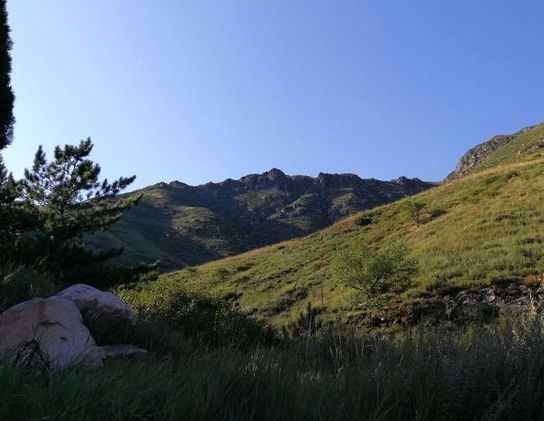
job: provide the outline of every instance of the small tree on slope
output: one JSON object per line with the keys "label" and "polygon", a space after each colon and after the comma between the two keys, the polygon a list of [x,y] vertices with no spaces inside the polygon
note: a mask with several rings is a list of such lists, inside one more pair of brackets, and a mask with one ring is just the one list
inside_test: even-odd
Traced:
{"label": "small tree on slope", "polygon": [[400,292],[405,290],[412,284],[414,276],[417,272],[418,266],[415,260],[408,258],[408,251],[405,246],[397,244],[387,246],[381,250],[373,250],[366,245],[356,244],[349,248],[341,251],[334,256],[332,264],[332,273],[335,280],[357,291],[359,297],[365,304],[370,306],[380,304],[382,294],[390,292]]}

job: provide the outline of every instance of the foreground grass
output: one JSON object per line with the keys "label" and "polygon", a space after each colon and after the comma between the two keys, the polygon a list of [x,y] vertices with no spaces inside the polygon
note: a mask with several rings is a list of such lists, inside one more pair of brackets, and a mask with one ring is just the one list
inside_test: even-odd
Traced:
{"label": "foreground grass", "polygon": [[105,367],[94,372],[68,370],[54,376],[40,375],[0,364],[0,419],[115,419],[119,420],[172,419],[311,419],[426,420],[449,419],[486,419],[493,420],[542,419],[542,400],[544,396],[544,324],[540,317],[522,323],[475,329],[461,333],[450,331],[420,331],[398,337],[360,338],[332,331],[321,336],[272,347],[253,346],[243,351],[229,346],[216,347],[200,345],[183,336],[161,331],[162,343],[149,343],[155,354],[145,361],[110,361]]}

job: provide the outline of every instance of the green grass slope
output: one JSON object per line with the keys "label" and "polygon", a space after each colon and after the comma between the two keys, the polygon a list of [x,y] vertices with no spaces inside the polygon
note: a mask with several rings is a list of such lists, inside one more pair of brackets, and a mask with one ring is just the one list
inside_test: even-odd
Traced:
{"label": "green grass slope", "polygon": [[[187,288],[229,300],[237,307],[259,318],[280,325],[292,320],[310,303],[314,306],[324,307],[325,317],[358,320],[365,320],[366,310],[350,299],[350,291],[331,280],[330,261],[337,251],[354,246],[359,241],[377,248],[394,241],[402,241],[410,248],[412,256],[419,261],[420,270],[414,287],[400,295],[390,297],[389,311],[400,311],[441,302],[442,296],[456,289],[474,288],[501,282],[534,283],[543,269],[544,214],[542,204],[544,197],[544,159],[539,150],[530,147],[540,144],[538,139],[544,128],[540,127],[533,132],[520,135],[517,140],[490,156],[474,174],[448,182],[410,198],[350,217],[314,234],[199,266],[163,275],[156,283],[141,285],[135,290],[124,292],[125,298],[140,309],[180,288]],[[414,209],[419,209],[418,216],[414,217]],[[499,164],[486,169],[487,164]]]}

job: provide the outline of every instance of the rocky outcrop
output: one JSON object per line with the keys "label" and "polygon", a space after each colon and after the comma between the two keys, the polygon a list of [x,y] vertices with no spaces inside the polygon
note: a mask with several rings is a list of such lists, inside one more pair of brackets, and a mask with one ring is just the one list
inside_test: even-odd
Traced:
{"label": "rocky outcrop", "polygon": [[87,368],[96,368],[101,366],[105,358],[122,357],[140,358],[146,355],[147,351],[130,345],[110,345],[98,346],[89,329],[84,323],[82,311],[105,316],[107,320],[135,323],[136,319],[131,309],[112,293],[101,291],[87,285],[77,284],[52,297],[27,301],[12,307],[0,314],[0,358],[14,363],[40,367],[55,371],[75,365]]}
{"label": "rocky outcrop", "polygon": [[483,309],[487,307],[498,315],[525,312],[532,310],[537,311],[544,307],[544,288],[540,287],[529,287],[512,283],[505,287],[492,286],[478,290],[463,290],[453,295],[447,295],[442,298],[445,308],[446,316],[455,318],[457,314],[462,314],[467,309],[478,307]]}
{"label": "rocky outcrop", "polygon": [[47,364],[51,369],[56,370],[73,365],[82,365],[89,368],[99,367],[102,363],[102,354],[87,328],[83,323],[82,316],[77,306],[71,301],[55,298],[29,300],[7,310],[0,315],[0,357],[14,362],[31,361],[37,358]]}
{"label": "rocky outcrop", "polygon": [[88,285],[80,284],[75,284],[60,292],[54,297],[67,300],[74,302],[80,311],[90,312],[97,315],[125,320],[135,324],[136,318],[134,312],[121,300],[114,293],[101,291]]}
{"label": "rocky outcrop", "polygon": [[[512,142],[520,136],[536,128],[542,127],[542,124],[538,125],[530,126],[510,135],[498,135],[483,143],[473,148],[460,158],[455,169],[446,179],[449,180],[459,178],[471,173],[484,161],[491,155]],[[517,151],[518,155],[534,152],[544,148],[544,143],[532,144],[529,142],[526,146],[523,142],[520,146],[521,148]]]}
{"label": "rocky outcrop", "polygon": [[393,303],[376,311],[366,309],[364,304],[360,306],[361,310],[352,312],[347,318],[347,322],[354,326],[365,326],[371,328],[379,327],[386,328],[395,326],[399,327],[414,326],[422,323],[442,323],[459,325],[471,323],[492,322],[500,316],[512,316],[516,317],[532,314],[539,314],[544,312],[544,275],[540,279],[541,285],[528,285],[514,283],[493,285],[478,289],[452,289],[450,293],[442,294],[423,293],[425,300],[408,305],[401,302]]}
{"label": "rocky outcrop", "polygon": [[506,136],[497,136],[469,150],[459,161],[453,173],[448,176],[448,180],[462,177],[468,174],[490,155],[502,147],[510,143],[515,137],[515,135],[510,135]]}

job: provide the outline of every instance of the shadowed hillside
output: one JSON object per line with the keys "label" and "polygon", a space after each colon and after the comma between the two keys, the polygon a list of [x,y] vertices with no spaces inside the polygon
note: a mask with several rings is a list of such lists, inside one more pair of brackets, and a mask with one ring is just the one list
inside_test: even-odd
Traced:
{"label": "shadowed hillside", "polygon": [[162,183],[148,187],[134,193],[143,195],[140,205],[125,214],[119,222],[108,233],[100,234],[91,241],[98,247],[114,244],[125,248],[124,260],[132,262],[152,262],[160,259],[164,268],[176,268],[188,264],[192,265],[243,252],[255,248],[314,232],[356,212],[394,201],[421,192],[433,185],[416,179],[401,178],[387,182],[372,179],[364,180],[353,174],[319,174],[317,178],[305,176],[288,176],[276,168],[262,174],[252,174],[237,180],[228,179],[220,183],[210,183],[198,186],[190,186],[180,182]]}

